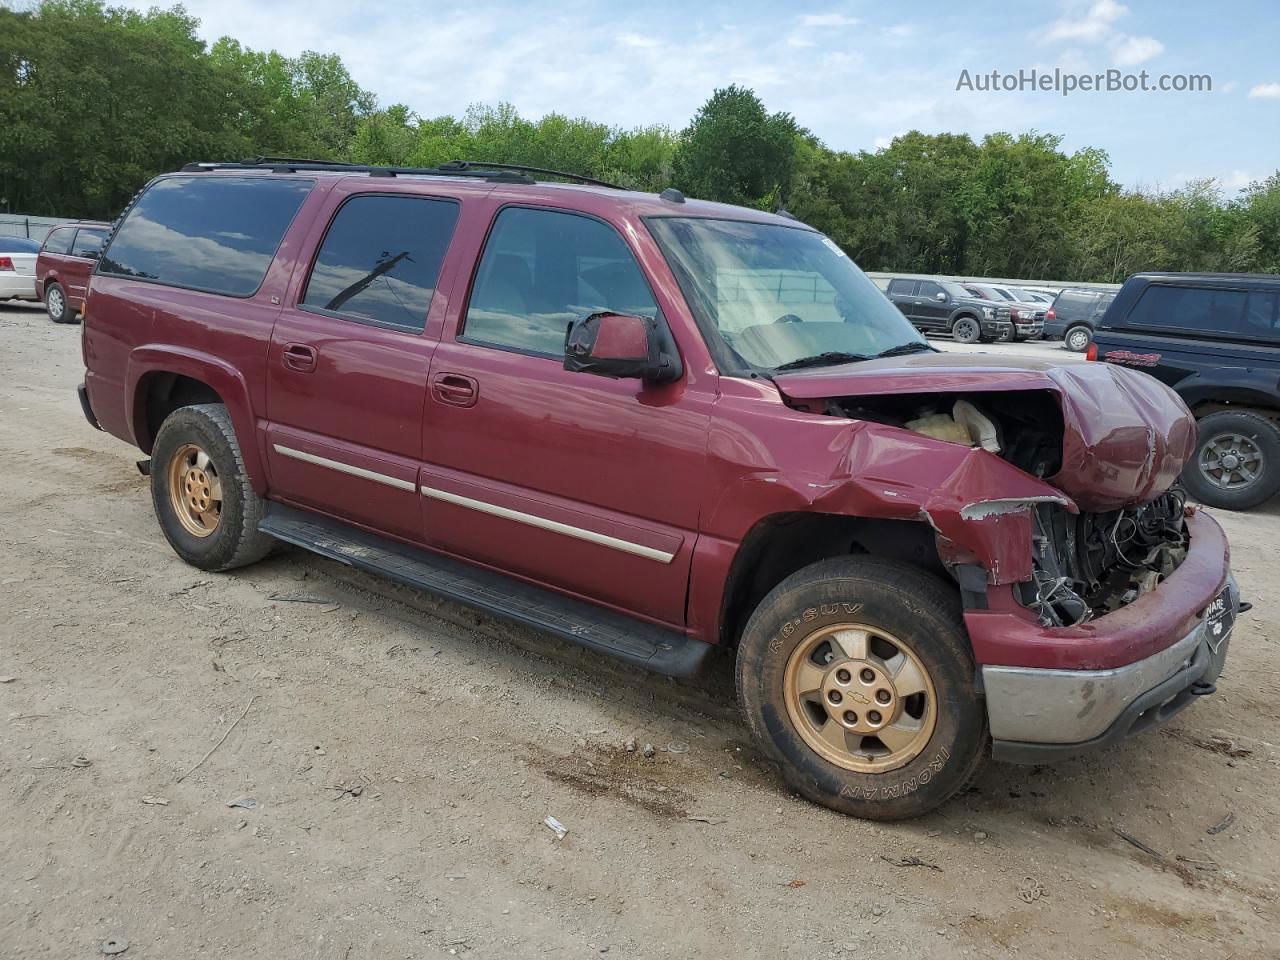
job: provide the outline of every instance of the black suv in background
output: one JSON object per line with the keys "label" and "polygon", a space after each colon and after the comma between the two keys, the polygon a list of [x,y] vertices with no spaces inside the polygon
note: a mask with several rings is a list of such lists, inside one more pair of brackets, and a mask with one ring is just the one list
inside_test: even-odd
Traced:
{"label": "black suv in background", "polygon": [[885,293],[916,328],[924,332],[950,332],[955,340],[962,343],[1011,339],[1014,333],[1009,306],[995,304],[972,295],[959,283],[943,279],[924,279],[892,278]]}
{"label": "black suv in background", "polygon": [[1183,484],[1194,497],[1209,506],[1248,510],[1280,491],[1280,275],[1155,273],[1130,276],[1099,323],[1088,358],[1139,368],[1172,386],[1197,417],[1199,437],[1196,451],[1183,470]]}
{"label": "black suv in background", "polygon": [[1099,320],[1116,297],[1116,292],[1087,289],[1063,289],[1057,296],[1046,314],[1044,324],[1044,339],[1062,339],[1067,348],[1076,352],[1084,352],[1091,342]]}

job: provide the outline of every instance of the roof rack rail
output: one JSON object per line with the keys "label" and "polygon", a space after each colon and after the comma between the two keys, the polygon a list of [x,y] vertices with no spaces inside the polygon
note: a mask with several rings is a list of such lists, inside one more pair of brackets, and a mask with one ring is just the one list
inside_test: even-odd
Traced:
{"label": "roof rack rail", "polygon": [[542,168],[508,164],[464,161],[451,161],[436,167],[414,167],[371,165],[332,161],[321,161],[274,157],[258,157],[241,161],[188,163],[181,168],[181,172],[202,172],[214,170],[263,169],[279,172],[325,171],[330,170],[351,173],[367,173],[373,176],[390,176],[405,175],[474,177],[494,182],[532,184],[537,182],[530,174],[562,178],[573,182],[615,189],[623,189],[617,185],[585,176]]}

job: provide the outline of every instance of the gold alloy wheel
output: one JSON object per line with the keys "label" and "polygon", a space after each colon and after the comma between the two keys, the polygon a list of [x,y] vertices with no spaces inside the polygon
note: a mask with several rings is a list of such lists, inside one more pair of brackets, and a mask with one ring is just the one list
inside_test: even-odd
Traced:
{"label": "gold alloy wheel", "polygon": [[206,452],[195,444],[187,443],[178,450],[170,461],[168,469],[168,487],[170,501],[176,515],[184,530],[196,537],[204,538],[215,532],[219,525],[222,503],[222,486],[214,465]]}
{"label": "gold alloy wheel", "polygon": [[923,663],[905,642],[882,630],[862,623],[826,625],[804,638],[790,655],[783,677],[784,697],[789,718],[806,743],[828,762],[859,773],[879,773],[905,766],[923,750],[936,728],[937,702],[932,680]]}

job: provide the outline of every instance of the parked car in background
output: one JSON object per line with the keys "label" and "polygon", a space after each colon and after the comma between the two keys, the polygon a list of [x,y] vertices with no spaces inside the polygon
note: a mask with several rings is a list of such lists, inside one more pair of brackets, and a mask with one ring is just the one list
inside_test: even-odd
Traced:
{"label": "parked car in background", "polygon": [[1201,503],[1229,509],[1249,509],[1280,493],[1280,275],[1155,273],[1130,276],[1100,322],[1088,355],[1093,359],[1140,369],[1173,387],[1198,419],[1198,444],[1183,473],[1183,485]]}
{"label": "parked car in background", "polygon": [[1015,297],[1011,288],[981,283],[965,283],[965,287],[972,295],[994,303],[1008,305],[1012,327],[1011,333],[1002,339],[1009,341],[1036,339],[1042,338],[1046,310],[1039,304],[1030,300],[1025,300]]}
{"label": "parked car in background", "polygon": [[1062,339],[1067,349],[1077,352],[1084,352],[1092,340],[1097,323],[1116,296],[1116,292],[1085,289],[1064,289],[1057,295],[1045,316],[1044,333],[1046,338]]}
{"label": "parked car in background", "polygon": [[[103,251],[85,306],[83,408],[90,423],[143,449],[159,528],[179,556],[199,569],[222,571],[254,562],[282,540],[668,674],[695,674],[717,647],[733,649],[740,704],[759,747],[802,795],[843,812],[883,820],[921,815],[968,785],[986,755],[1033,763],[1114,743],[1214,691],[1239,600],[1221,527],[1171,489],[1194,443],[1195,423],[1169,387],[1129,369],[934,350],[834,242],[796,220],[752,209],[580,183],[539,183],[524,172],[473,165],[416,170],[280,162],[194,166],[154,180],[138,197]],[[982,316],[954,284],[912,288],[950,314],[936,325]],[[100,490],[107,517],[120,493]]]}
{"label": "parked car in background", "polygon": [[0,236],[0,300],[24,300],[33,301],[38,299],[35,284],[35,269],[40,243],[26,238],[7,236]]}
{"label": "parked car in background", "polygon": [[885,293],[898,309],[921,331],[950,333],[960,343],[1010,339],[1013,334],[1010,308],[1002,303],[996,303],[974,296],[959,283],[943,279],[892,278]]}
{"label": "parked car in background", "polygon": [[36,265],[35,278],[37,292],[45,304],[48,315],[55,323],[69,323],[75,321],[84,302],[90,275],[110,228],[110,224],[94,221],[85,221],[58,226],[50,232],[40,250]]}

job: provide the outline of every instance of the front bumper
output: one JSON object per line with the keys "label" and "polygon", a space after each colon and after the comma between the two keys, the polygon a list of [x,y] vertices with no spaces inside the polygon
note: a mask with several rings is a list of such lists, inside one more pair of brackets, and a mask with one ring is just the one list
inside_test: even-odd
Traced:
{"label": "front bumper", "polygon": [[[1189,705],[1196,697],[1212,693],[1225,664],[1231,633],[1213,637],[1206,617],[1173,645],[1132,663],[1104,670],[1078,670],[984,665],[982,671],[995,759],[1021,763],[1039,763],[1106,747],[1171,717]],[[1240,606],[1239,589],[1228,573],[1226,588],[1233,623]]]}
{"label": "front bumper", "polygon": [[1044,326],[1042,321],[1015,324],[1015,328],[1016,334],[1019,339],[1038,339],[1042,337],[1044,332]]}
{"label": "front bumper", "polygon": [[1013,330],[1013,325],[1008,319],[996,318],[983,318],[980,322],[981,331],[984,338],[997,339],[1010,335]]}

